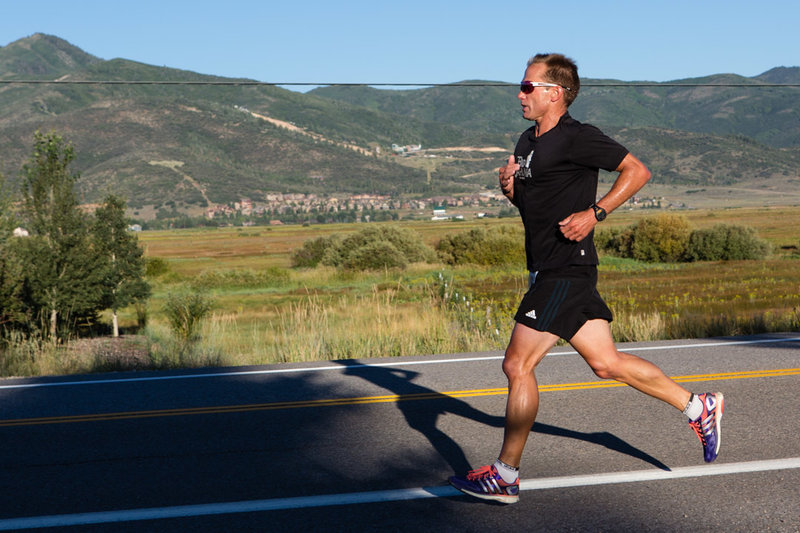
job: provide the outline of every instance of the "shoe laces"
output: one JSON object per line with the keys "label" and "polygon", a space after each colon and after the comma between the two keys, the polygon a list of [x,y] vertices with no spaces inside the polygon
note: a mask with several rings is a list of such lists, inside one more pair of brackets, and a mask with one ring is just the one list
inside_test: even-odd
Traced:
{"label": "shoe laces", "polygon": [[690,427],[694,430],[701,442],[705,447],[706,443],[706,440],[701,428],[700,421],[696,420],[697,421],[690,421],[689,423]]}
{"label": "shoe laces", "polygon": [[492,477],[496,474],[492,465],[487,465],[468,472],[467,477],[468,480],[473,481]]}

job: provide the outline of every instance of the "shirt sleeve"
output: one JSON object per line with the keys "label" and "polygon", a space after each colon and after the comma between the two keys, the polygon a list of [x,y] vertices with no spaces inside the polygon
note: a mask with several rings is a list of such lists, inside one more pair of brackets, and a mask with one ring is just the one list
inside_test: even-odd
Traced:
{"label": "shirt sleeve", "polygon": [[582,124],[579,132],[572,144],[570,151],[570,157],[571,161],[582,166],[594,168],[599,168],[609,171],[614,171],[629,152],[626,148],[606,135],[596,127],[586,124]]}

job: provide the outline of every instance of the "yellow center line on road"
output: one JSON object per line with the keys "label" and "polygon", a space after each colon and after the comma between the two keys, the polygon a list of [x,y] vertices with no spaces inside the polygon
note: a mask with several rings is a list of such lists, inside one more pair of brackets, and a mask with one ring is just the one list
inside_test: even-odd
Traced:
{"label": "yellow center line on road", "polygon": [[[206,414],[218,414],[319,407],[340,406],[385,403],[396,403],[402,401],[429,400],[485,396],[503,395],[507,393],[507,387],[443,392],[435,392],[401,395],[386,395],[267,403],[226,406],[217,406],[140,411],[63,416],[0,420],[0,427],[7,427],[84,422],[106,421]],[[677,382],[692,382],[772,377],[800,375],[800,368],[788,368],[786,369],[760,370],[680,376],[671,376]],[[595,389],[627,386],[622,383],[614,381],[594,381],[547,385],[540,385],[539,390],[545,392]]]}

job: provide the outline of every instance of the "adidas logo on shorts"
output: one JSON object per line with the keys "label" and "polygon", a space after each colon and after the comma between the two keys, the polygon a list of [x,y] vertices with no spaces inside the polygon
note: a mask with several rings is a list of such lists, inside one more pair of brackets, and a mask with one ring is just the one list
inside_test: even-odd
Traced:
{"label": "adidas logo on shorts", "polygon": [[535,320],[537,319],[536,312],[535,310],[531,310],[525,314],[525,316]]}

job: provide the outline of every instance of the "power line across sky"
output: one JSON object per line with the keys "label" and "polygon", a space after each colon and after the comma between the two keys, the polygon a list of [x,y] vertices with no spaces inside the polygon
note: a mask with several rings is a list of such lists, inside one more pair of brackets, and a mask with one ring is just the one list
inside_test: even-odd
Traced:
{"label": "power line across sky", "polygon": [[[306,86],[376,87],[517,87],[516,83],[490,82],[425,83],[361,82],[270,82],[247,80],[205,81],[174,80],[13,80],[0,80],[0,84],[6,85],[157,85],[218,86]],[[683,83],[661,82],[604,82],[602,83],[582,83],[581,88],[590,87],[598,88],[607,87],[681,87],[685,88],[702,87],[763,88],[799,88],[800,84],[758,83]]]}

